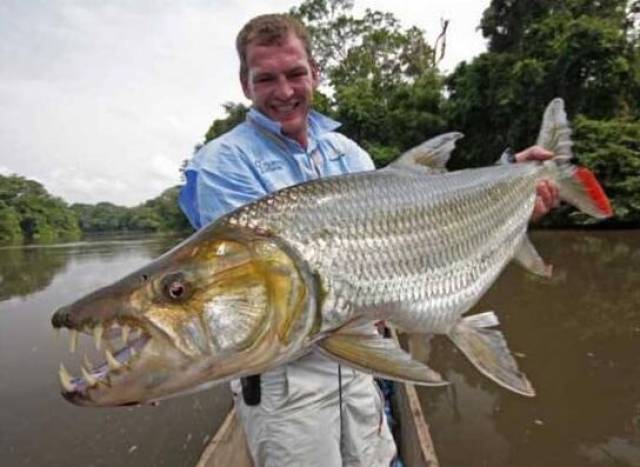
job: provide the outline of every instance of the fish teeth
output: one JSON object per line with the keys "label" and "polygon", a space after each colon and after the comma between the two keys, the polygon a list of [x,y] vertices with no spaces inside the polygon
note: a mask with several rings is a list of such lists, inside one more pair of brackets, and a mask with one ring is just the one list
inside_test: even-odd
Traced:
{"label": "fish teeth", "polygon": [[75,353],[76,349],[77,349],[78,335],[78,331],[74,329],[73,328],[70,332],[70,336],[69,349],[70,353]]}
{"label": "fish teeth", "polygon": [[122,335],[121,335],[123,343],[127,344],[130,331],[130,330],[129,326],[125,325],[123,325],[122,328]]}
{"label": "fish teeth", "polygon": [[65,390],[65,391],[70,392],[74,391],[75,388],[72,382],[72,377],[61,362],[59,370],[59,377],[61,384]]}
{"label": "fish teeth", "polygon": [[108,365],[111,370],[116,370],[121,369],[123,365],[118,361],[108,349],[106,349],[105,352],[106,358]]}
{"label": "fish teeth", "polygon": [[91,369],[89,368],[94,368],[94,366],[90,360],[88,358],[86,354],[83,357],[83,363],[85,367]]}
{"label": "fish teeth", "polygon": [[103,332],[103,328],[102,325],[97,325],[93,330],[93,334],[95,345],[97,350],[100,350],[101,346],[102,336]]}
{"label": "fish teeth", "polygon": [[94,386],[97,382],[98,380],[93,376],[83,367],[82,365],[81,370],[82,375],[85,380],[90,386]]}

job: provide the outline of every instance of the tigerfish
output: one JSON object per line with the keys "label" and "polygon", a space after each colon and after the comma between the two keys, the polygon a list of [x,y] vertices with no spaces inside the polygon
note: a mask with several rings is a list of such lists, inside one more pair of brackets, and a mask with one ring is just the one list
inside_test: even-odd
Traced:
{"label": "tigerfish", "polygon": [[192,392],[229,379],[263,372],[315,349],[342,363],[390,379],[428,385],[448,384],[437,372],[413,358],[392,339],[386,339],[371,331],[373,321],[384,320],[397,328],[413,332],[446,335],[480,371],[504,387],[526,396],[534,396],[532,385],[519,370],[502,334],[494,328],[499,323],[494,312],[463,316],[482,297],[512,258],[537,275],[549,276],[552,268],[540,258],[526,234],[536,195],[536,181],[549,178],[558,185],[561,199],[597,218],[611,217],[613,208],[590,170],[572,165],[571,135],[562,99],[555,99],[547,107],[537,143],[556,154],[551,160],[511,164],[504,162],[491,167],[447,172],[444,167],[461,133],[446,133],[413,148],[384,169],[321,179],[282,189],[223,216],[141,269],[56,311],[52,319],[53,327],[70,329],[72,351],[80,333],[92,335],[98,348],[107,340],[104,364],[82,366],[79,376],[73,376],[61,365],[59,374],[65,399],[80,405],[105,406],[148,403],[180,393]]}

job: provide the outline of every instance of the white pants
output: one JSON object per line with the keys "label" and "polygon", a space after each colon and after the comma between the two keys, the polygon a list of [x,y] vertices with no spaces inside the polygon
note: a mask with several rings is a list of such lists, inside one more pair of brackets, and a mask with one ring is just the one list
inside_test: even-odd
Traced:
{"label": "white pants", "polygon": [[[293,467],[388,466],[395,455],[396,449],[384,415],[382,395],[372,377],[342,365],[342,425],[340,420],[338,380],[338,365],[319,354],[311,353],[293,362],[261,374],[261,403],[256,406],[247,406],[239,393],[235,391],[239,417],[246,434],[253,460],[257,467]],[[237,389],[238,384],[231,387]]]}

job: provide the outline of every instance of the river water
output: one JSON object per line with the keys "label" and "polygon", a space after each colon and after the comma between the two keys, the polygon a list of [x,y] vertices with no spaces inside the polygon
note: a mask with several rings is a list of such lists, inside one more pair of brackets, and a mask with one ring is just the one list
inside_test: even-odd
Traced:
{"label": "river water", "polygon": [[[470,313],[495,310],[501,321],[500,327],[523,372],[527,374],[538,395],[531,399],[512,394],[497,386],[474,369],[446,338],[436,338],[431,344],[430,365],[453,384],[447,389],[420,388],[419,393],[439,459],[443,466],[540,467],[640,466],[640,231],[586,232],[534,232],[532,239],[543,257],[554,265],[554,278],[548,282],[526,273],[517,265],[510,265],[494,286]],[[423,344],[422,353],[426,353],[430,344]]]}
{"label": "river water", "polygon": [[[71,405],[60,397],[57,374],[59,362],[68,360],[68,333],[62,332],[58,341],[50,325],[51,314],[57,308],[100,286],[105,285],[146,263],[176,243],[177,239],[168,237],[120,238],[45,247],[0,249],[0,466],[184,466],[195,465],[205,445],[222,421],[231,405],[231,397],[226,384],[198,394],[163,401],[156,407],[100,408],[82,408]],[[78,368],[68,368],[77,374]]]}
{"label": "river water", "polygon": [[[422,388],[419,392],[442,467],[489,466],[493,467],[546,466],[640,466],[640,231],[619,232],[535,232],[532,238],[542,255],[555,265],[555,277],[548,282],[534,277],[511,265],[473,311],[495,310],[501,321],[500,327],[538,394],[533,400],[508,393],[475,371],[446,338],[429,340],[413,337],[422,355],[429,351],[429,364],[453,384],[446,389]],[[57,370],[60,361],[68,355],[66,335],[57,342],[50,325],[51,313],[58,307],[139,267],[177,242],[174,237],[104,239],[44,247],[0,249],[0,452],[2,466],[40,465],[81,466],[134,465],[193,466],[208,441],[222,421],[232,402],[226,385],[194,395],[164,401],[157,407],[89,409],[72,406],[60,397]]]}

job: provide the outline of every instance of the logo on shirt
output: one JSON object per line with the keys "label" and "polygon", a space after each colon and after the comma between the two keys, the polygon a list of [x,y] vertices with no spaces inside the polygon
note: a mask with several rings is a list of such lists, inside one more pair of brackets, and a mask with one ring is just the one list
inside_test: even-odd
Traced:
{"label": "logo on shirt", "polygon": [[284,169],[284,165],[282,161],[276,160],[255,160],[255,165],[258,170],[261,174],[265,174],[271,172]]}

